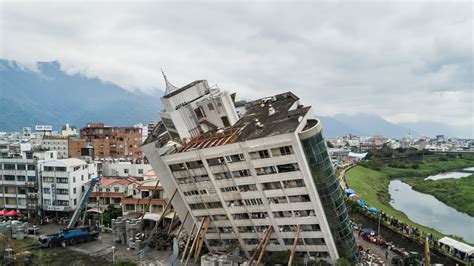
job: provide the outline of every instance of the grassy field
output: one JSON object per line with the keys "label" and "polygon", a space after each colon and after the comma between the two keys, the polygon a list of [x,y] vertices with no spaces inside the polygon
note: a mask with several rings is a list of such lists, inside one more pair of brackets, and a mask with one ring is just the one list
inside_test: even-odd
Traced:
{"label": "grassy field", "polygon": [[424,193],[432,195],[439,200],[461,212],[466,213],[474,218],[474,175],[458,179],[427,180],[411,179],[404,179],[403,181],[411,185],[414,190]]}
{"label": "grassy field", "polygon": [[404,213],[397,210],[390,206],[389,202],[390,200],[390,196],[388,190],[389,176],[385,173],[359,166],[357,166],[346,172],[346,180],[349,187],[355,190],[362,200],[368,203],[370,207],[374,207],[385,212],[387,214],[395,217],[411,226],[419,228],[426,232],[432,233],[436,238],[440,238],[444,235],[431,228],[425,227],[410,220]]}

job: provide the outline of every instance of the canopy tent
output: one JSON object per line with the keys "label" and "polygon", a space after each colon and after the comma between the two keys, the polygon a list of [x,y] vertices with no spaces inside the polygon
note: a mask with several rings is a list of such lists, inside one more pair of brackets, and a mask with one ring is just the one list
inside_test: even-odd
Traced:
{"label": "canopy tent", "polygon": [[365,207],[367,204],[363,201],[359,199],[355,201],[359,204],[360,207]]}
{"label": "canopy tent", "polygon": [[92,208],[87,210],[86,212],[93,212],[102,214],[104,212],[103,208],[99,208],[95,207],[97,208]]}
{"label": "canopy tent", "polygon": [[349,198],[353,199],[351,200],[355,200],[359,199],[359,196],[356,194],[351,194],[350,196],[349,194]]}
{"label": "canopy tent", "polygon": [[447,246],[452,247],[456,244],[460,242],[448,237],[444,237],[442,238],[437,242]]}
{"label": "canopy tent", "polygon": [[349,152],[348,156],[351,157],[355,158],[360,160],[365,158],[366,157],[368,153],[359,153]]}
{"label": "canopy tent", "polygon": [[469,256],[474,254],[474,247],[471,246],[461,242],[459,242],[453,246],[454,249],[463,253],[464,253]]}
{"label": "canopy tent", "polygon": [[9,217],[11,217],[16,216],[20,214],[21,213],[14,210],[11,210],[7,212],[4,214],[4,216]]}
{"label": "canopy tent", "polygon": [[0,216],[5,216],[5,215],[8,211],[5,209],[4,209],[0,211]]}
{"label": "canopy tent", "polygon": [[355,191],[349,188],[348,188],[344,190],[347,196],[348,195],[349,197],[349,195],[354,194],[355,194]]}
{"label": "canopy tent", "polygon": [[151,220],[155,221],[155,222],[159,220],[161,216],[161,214],[153,213],[145,213],[144,217],[142,218],[147,220]]}
{"label": "canopy tent", "polygon": [[372,207],[368,209],[368,211],[373,213],[377,213],[377,209],[378,208]]}

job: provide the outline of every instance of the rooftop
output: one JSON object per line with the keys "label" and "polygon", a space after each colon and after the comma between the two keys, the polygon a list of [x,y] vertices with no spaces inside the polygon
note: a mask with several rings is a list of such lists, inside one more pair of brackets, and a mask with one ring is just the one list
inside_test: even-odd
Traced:
{"label": "rooftop", "polygon": [[117,184],[119,185],[126,186],[131,183],[137,182],[137,179],[130,177],[125,179],[123,178],[116,178],[100,177],[101,181],[100,182],[97,186],[102,187],[111,186]]}
{"label": "rooftop", "polygon": [[169,98],[174,96],[189,88],[190,88],[202,82],[204,82],[204,80],[196,80],[184,86],[179,89],[172,91],[169,93],[163,96],[165,98]]}
{"label": "rooftop", "polygon": [[238,142],[290,133],[296,130],[301,121],[300,118],[306,114],[310,108],[298,104],[299,98],[291,92],[287,92],[270,97],[264,98],[249,102],[245,106],[245,112],[241,118],[231,127],[223,129],[210,131],[193,139],[188,143],[180,147],[176,152],[184,152],[192,150],[219,146],[231,143]]}

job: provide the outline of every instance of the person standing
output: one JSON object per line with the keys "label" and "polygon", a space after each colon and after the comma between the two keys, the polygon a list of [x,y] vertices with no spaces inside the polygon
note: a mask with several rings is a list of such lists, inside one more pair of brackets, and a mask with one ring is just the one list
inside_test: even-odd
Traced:
{"label": "person standing", "polygon": [[388,250],[385,250],[385,254],[384,252],[386,261],[388,260],[388,254],[389,256]]}

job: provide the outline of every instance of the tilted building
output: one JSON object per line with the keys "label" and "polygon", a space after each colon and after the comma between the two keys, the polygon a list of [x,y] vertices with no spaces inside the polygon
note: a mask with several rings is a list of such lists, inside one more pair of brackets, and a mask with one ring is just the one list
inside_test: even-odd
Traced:
{"label": "tilted building", "polygon": [[321,124],[314,116],[311,107],[301,105],[298,97],[289,92],[249,102],[237,112],[234,103],[234,96],[215,88],[209,88],[206,81],[196,81],[181,88],[174,87],[167,81],[167,90],[162,99],[165,110],[160,113],[162,120],[150,134],[143,147],[145,155],[159,176],[161,184],[168,194],[178,191],[172,204],[180,219],[190,214],[184,226],[189,232],[194,222],[199,225],[204,219],[210,219],[211,223],[205,237],[208,248],[212,251],[229,251],[238,246],[245,256],[250,257],[264,235],[264,231],[271,227],[273,231],[266,251],[285,251],[290,249],[296,236],[297,226],[302,229],[296,251],[302,256],[307,255],[334,263],[341,256],[354,261],[357,255],[356,245],[343,197],[321,131]]}

